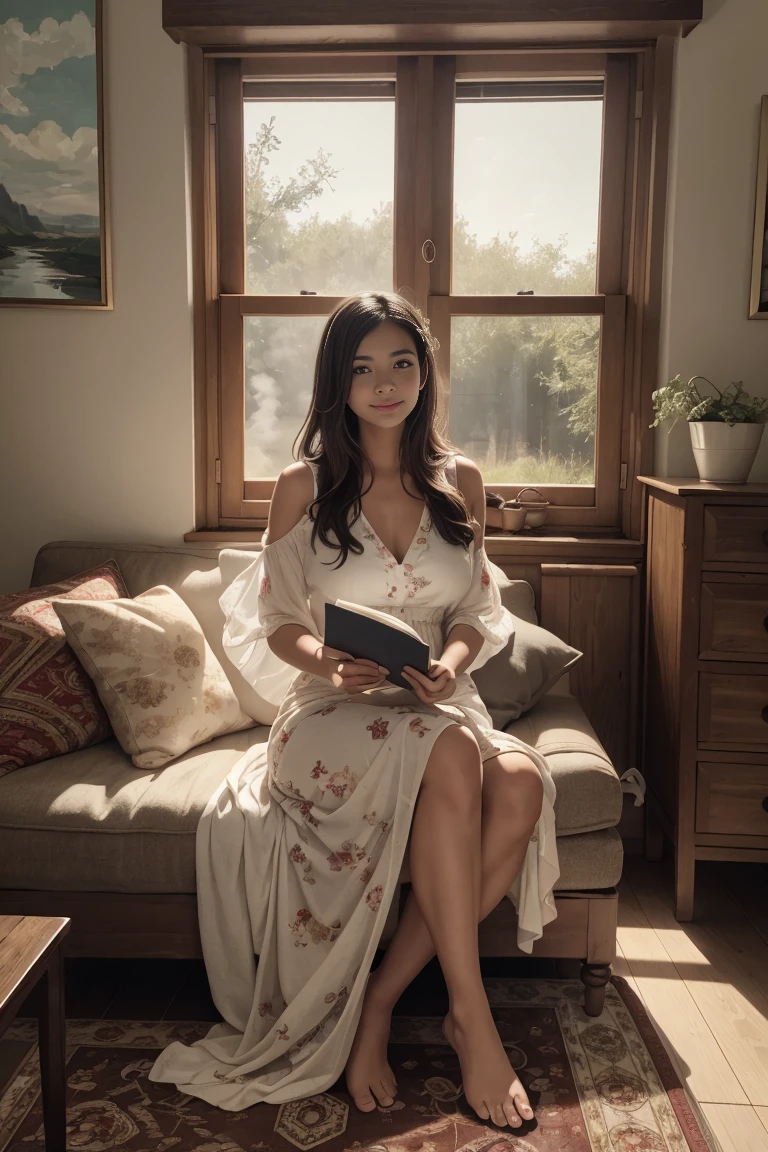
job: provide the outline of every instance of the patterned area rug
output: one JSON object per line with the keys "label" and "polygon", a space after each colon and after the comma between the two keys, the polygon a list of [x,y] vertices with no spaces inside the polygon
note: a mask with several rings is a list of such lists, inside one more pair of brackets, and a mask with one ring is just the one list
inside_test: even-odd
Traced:
{"label": "patterned area rug", "polygon": [[[563,981],[486,980],[489,997],[502,1038],[535,1108],[535,1120],[515,1132],[478,1121],[462,1096],[458,1060],[442,1038],[438,1017],[396,1017],[389,1055],[400,1087],[395,1105],[367,1114],[357,1112],[341,1082],[324,1094],[281,1106],[259,1105],[238,1113],[225,1112],[147,1077],[157,1051],[173,1040],[190,1043],[206,1034],[210,1023],[146,1022],[99,1020],[68,1020],[68,1149],[95,1152],[118,1148],[127,1152],[283,1152],[320,1148],[325,1152],[708,1152],[713,1145],[707,1142],[643,1007],[620,978],[607,991],[605,1011],[599,1019],[587,1018],[582,1009],[582,985]],[[0,1100],[0,1152],[44,1149],[37,1048],[30,1048]],[[30,1043],[36,1039],[36,1020],[15,1020],[5,1036]]]}

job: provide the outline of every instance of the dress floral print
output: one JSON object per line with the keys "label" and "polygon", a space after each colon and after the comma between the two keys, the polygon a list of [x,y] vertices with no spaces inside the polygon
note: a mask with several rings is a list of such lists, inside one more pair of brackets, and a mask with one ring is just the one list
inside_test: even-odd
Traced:
{"label": "dress floral print", "polygon": [[[422,775],[439,734],[458,722],[472,730],[484,760],[502,751],[525,750],[541,769],[545,797],[543,811],[515,887],[508,893],[518,909],[518,944],[527,952],[554,914],[552,891],[558,875],[553,814],[554,789],[545,761],[510,734],[495,732],[470,675],[509,639],[515,623],[503,607],[483,549],[453,546],[438,536],[426,507],[402,564],[388,550],[363,515],[350,528],[364,548],[336,569],[336,552],[312,540],[308,514],[283,538],[265,547],[222,597],[225,653],[257,691],[278,709],[267,743],[252,746],[208,804],[197,831],[197,881],[200,930],[211,992],[224,1021],[193,1045],[172,1044],[158,1057],[149,1077],[235,1112],[261,1101],[280,1104],[326,1091],[342,1073],[354,1034],[374,951],[391,931],[400,875]],[[386,611],[415,629],[437,658],[452,627],[466,623],[480,632],[484,643],[471,668],[457,677],[453,697],[439,705],[424,705],[411,693],[390,686],[350,697],[328,681],[287,667],[271,651],[266,639],[285,623],[299,624],[321,639],[326,602],[353,601]]]}
{"label": "dress floral print", "polygon": [[371,722],[373,723],[366,726],[366,730],[371,732],[372,739],[376,740],[385,739],[388,733],[389,722],[380,717]]}
{"label": "dress floral print", "polygon": [[376,887],[371,889],[366,895],[365,899],[367,907],[373,912],[378,912],[381,905],[383,892],[382,885],[377,885]]}

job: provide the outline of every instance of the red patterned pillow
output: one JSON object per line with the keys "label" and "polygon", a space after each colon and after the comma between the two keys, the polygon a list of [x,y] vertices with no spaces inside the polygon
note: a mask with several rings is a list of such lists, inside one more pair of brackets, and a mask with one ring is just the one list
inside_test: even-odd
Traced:
{"label": "red patterned pillow", "polygon": [[113,560],[58,583],[0,596],[0,776],[25,766],[89,746],[111,736],[111,728],[94,686],[66,641],[63,629],[50,602],[51,598],[100,601],[129,596],[118,566]]}

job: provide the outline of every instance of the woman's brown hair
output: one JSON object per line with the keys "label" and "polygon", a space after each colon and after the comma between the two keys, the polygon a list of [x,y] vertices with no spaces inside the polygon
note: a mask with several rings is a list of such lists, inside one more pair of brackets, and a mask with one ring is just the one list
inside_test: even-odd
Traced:
{"label": "woman's brown hair", "polygon": [[453,447],[435,426],[437,405],[437,374],[432,340],[420,313],[404,298],[390,293],[371,293],[350,298],[342,303],[327,321],[318,351],[310,409],[297,439],[299,459],[315,464],[318,474],[318,494],[310,509],[313,548],[317,536],[325,546],[339,549],[338,567],[345,562],[350,551],[360,554],[364,548],[350,532],[350,511],[353,523],[360,515],[365,462],[373,471],[359,441],[359,420],[347,403],[352,383],[353,360],[361,342],[368,333],[384,321],[391,321],[409,333],[415,344],[423,383],[416,406],[406,419],[400,442],[400,476],[409,475],[428,508],[435,528],[447,542],[468,547],[474,536],[469,513],[462,494],[445,480],[445,467]]}

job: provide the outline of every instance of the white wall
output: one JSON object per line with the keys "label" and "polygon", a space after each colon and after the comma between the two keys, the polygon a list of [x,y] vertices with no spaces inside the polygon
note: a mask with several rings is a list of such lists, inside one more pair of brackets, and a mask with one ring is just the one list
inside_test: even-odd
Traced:
{"label": "white wall", "polygon": [[[721,386],[740,379],[749,393],[768,395],[768,320],[747,320],[753,234],[758,125],[761,96],[768,93],[768,0],[705,0],[703,22],[685,39],[677,43],[665,271],[665,300],[659,378],[662,384],[679,372],[685,379],[700,373]],[[671,476],[696,476],[687,425],[680,423],[669,436],[661,429],[656,440],[656,473]],[[768,432],[749,479],[768,481]]]}
{"label": "white wall", "polygon": [[107,103],[106,134],[111,205],[114,311],[82,311],[35,308],[0,308],[0,592],[27,586],[37,547],[52,539],[130,540],[177,543],[193,525],[193,391],[191,294],[187,236],[186,150],[186,92],[184,52],[161,29],[161,0],[105,0],[105,82]]}

